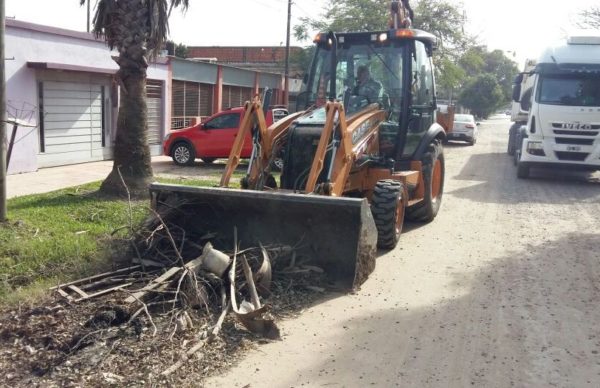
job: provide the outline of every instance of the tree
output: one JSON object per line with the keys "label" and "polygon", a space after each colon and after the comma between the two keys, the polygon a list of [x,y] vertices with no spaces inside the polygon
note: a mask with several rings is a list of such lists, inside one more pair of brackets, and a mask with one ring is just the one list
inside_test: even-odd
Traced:
{"label": "tree", "polygon": [[[116,77],[121,89],[116,138],[114,150],[114,161],[112,170],[101,185],[100,192],[107,195],[123,195],[128,190],[132,196],[147,196],[147,189],[152,177],[151,160],[147,137],[146,75],[149,59],[157,54],[164,45],[168,32],[168,17],[173,9],[179,7],[185,10],[189,5],[189,0],[97,0],[95,15],[93,21],[93,32],[99,37],[103,37],[111,49],[117,49],[119,54],[116,60],[119,67]],[[84,4],[86,0],[80,0],[80,5]]]}
{"label": "tree", "polygon": [[510,101],[512,92],[512,82],[518,71],[517,65],[500,50],[496,50],[489,52],[485,46],[473,46],[466,51],[459,60],[459,63],[466,73],[472,75],[489,74],[493,75],[500,86],[503,94],[502,103],[507,103]]}
{"label": "tree", "polygon": [[445,58],[439,61],[438,67],[444,70],[437,79],[438,96],[441,97],[446,96],[449,100],[453,99],[454,90],[458,89],[464,81],[466,77],[466,71],[458,65],[454,63],[448,58]]}
{"label": "tree", "polygon": [[483,74],[477,76],[467,83],[460,94],[459,100],[461,105],[472,111],[476,116],[484,118],[488,117],[495,110],[502,105],[503,97],[502,89],[497,81],[495,76],[491,74]]}
{"label": "tree", "polygon": [[303,47],[303,48],[299,50],[295,50],[291,51],[289,60],[290,64],[290,68],[300,72],[298,74],[302,75],[308,70],[315,50],[314,46]]}
{"label": "tree", "polygon": [[581,12],[580,15],[582,16],[583,20],[579,23],[580,27],[585,28],[600,29],[600,6],[593,6],[588,9]]}
{"label": "tree", "polygon": [[165,47],[168,53],[168,55],[171,55],[180,58],[187,58],[188,52],[188,47],[182,43],[178,44],[171,40],[170,40],[165,43]]}

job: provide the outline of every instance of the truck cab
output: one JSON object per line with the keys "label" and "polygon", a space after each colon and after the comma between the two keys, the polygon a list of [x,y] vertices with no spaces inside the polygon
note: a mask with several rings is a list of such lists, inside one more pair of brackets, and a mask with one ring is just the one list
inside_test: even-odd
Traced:
{"label": "truck cab", "polygon": [[[600,170],[600,33],[588,33],[569,37],[566,41],[545,50],[538,60],[534,70],[529,73],[532,84],[531,93],[521,100],[521,109],[528,112],[526,125],[518,131],[516,152],[517,174],[520,179],[529,177],[531,167],[550,167],[586,170]],[[516,85],[515,94],[522,92]]]}

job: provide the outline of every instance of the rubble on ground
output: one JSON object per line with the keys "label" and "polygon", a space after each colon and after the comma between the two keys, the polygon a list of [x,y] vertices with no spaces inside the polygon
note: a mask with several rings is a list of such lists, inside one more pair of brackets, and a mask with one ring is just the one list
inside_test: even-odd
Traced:
{"label": "rubble on ground", "polygon": [[280,245],[244,247],[238,241],[228,251],[216,249],[220,237],[206,230],[181,228],[177,222],[178,213],[175,205],[160,214],[156,213],[128,238],[133,258],[128,267],[53,287],[54,298],[43,305],[5,311],[0,318],[0,368],[7,382],[14,386],[34,384],[64,386],[74,385],[131,386],[144,386],[162,382],[191,383],[199,378],[226,369],[236,362],[239,352],[261,342],[279,340],[282,335],[276,321],[284,317],[296,314],[320,297],[330,287],[322,269],[308,264],[307,258],[297,256],[296,247]]}

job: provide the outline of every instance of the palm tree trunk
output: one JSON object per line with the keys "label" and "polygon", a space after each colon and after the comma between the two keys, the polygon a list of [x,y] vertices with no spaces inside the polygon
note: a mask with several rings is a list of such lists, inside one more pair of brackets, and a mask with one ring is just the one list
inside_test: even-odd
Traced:
{"label": "palm tree trunk", "polygon": [[113,169],[101,185],[100,192],[107,195],[124,196],[128,192],[135,197],[143,197],[148,196],[148,186],[152,178],[151,158],[147,138],[146,72],[148,65],[146,57],[147,50],[144,46],[144,39],[139,39],[147,34],[144,23],[145,18],[140,13],[140,0],[126,0],[118,3],[121,10],[119,23],[120,31],[118,39],[122,42],[120,49],[120,55],[117,61],[120,68],[116,75],[121,88],[116,138],[114,150],[114,160]]}
{"label": "palm tree trunk", "polygon": [[100,191],[105,194],[123,196],[127,191],[123,184],[123,180],[132,196],[148,196],[148,185],[152,179],[152,174],[150,152],[147,140],[147,108],[145,99],[146,79],[145,74],[130,74],[123,82],[126,92],[121,88],[121,99],[118,116],[116,139],[114,149],[114,161],[112,170],[101,186]]}

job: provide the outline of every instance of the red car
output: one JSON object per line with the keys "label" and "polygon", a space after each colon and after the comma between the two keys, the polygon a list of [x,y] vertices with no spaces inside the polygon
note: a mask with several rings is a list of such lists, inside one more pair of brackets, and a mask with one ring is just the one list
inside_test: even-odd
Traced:
{"label": "red car", "polygon": [[[171,131],[165,138],[163,144],[163,155],[171,156],[176,165],[193,165],[195,159],[199,158],[206,163],[211,163],[218,158],[227,158],[229,154],[240,125],[243,107],[238,107],[222,111],[211,116],[200,123],[190,127]],[[287,109],[275,107],[268,110],[265,118],[267,126],[288,114]],[[251,135],[249,131],[241,153],[241,158],[249,158],[252,150]]]}

